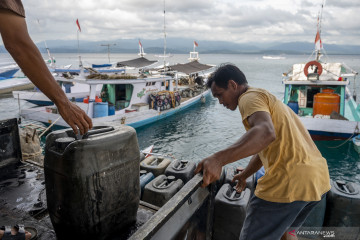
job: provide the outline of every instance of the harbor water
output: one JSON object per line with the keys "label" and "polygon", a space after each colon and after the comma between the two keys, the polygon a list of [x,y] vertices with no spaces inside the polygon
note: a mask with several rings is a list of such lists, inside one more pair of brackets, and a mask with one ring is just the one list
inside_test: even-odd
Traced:
{"label": "harbor water", "polygon": [[[241,137],[245,132],[238,109],[232,112],[221,105],[211,95],[205,104],[199,103],[185,111],[158,122],[136,129],[140,148],[143,149],[150,145],[154,145],[153,152],[173,155],[176,159],[193,161],[197,162],[217,151],[225,148]],[[228,62],[237,65],[245,74],[250,85],[266,89],[280,99],[283,98],[284,87],[282,83],[282,73],[288,72],[294,63],[307,62],[309,57],[305,55],[285,55],[286,59],[273,60],[263,59],[262,55],[250,54],[200,54],[200,62],[217,65]],[[360,167],[359,154],[355,151],[351,141],[337,141],[331,142],[321,141],[316,143],[323,155],[328,162],[331,178],[360,183]],[[5,95],[0,98],[0,120],[18,116],[19,108],[28,108],[35,105],[22,101],[18,102],[9,95]],[[360,72],[360,55],[333,55],[329,57],[329,61],[345,63],[355,71]],[[63,53],[54,55],[58,66],[72,64],[75,68],[78,64],[78,54],[67,54]],[[107,54],[82,54],[83,64],[87,65],[92,63],[99,64],[108,62]],[[137,54],[111,54],[111,62],[126,60],[136,58]],[[188,54],[178,54],[169,59],[170,64],[182,63],[187,62]],[[237,161],[231,165],[246,166],[249,158]],[[360,95],[360,81],[355,85],[356,93]],[[145,56],[151,60],[156,58],[152,53]],[[350,88],[352,93],[354,88],[352,78]],[[0,59],[5,59],[5,55],[0,53]]]}

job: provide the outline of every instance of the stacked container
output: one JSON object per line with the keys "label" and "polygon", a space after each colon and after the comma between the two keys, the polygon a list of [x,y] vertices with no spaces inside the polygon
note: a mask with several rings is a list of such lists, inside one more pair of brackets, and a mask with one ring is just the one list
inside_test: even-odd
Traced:
{"label": "stacked container", "polygon": [[213,240],[238,240],[240,235],[241,230],[246,216],[246,209],[248,202],[250,198],[250,190],[246,188],[245,190],[238,194],[235,189],[229,184],[224,184],[220,189],[215,198],[213,236]]}
{"label": "stacked container", "polygon": [[166,168],[165,173],[165,175],[170,176],[174,176],[178,179],[181,179],[184,183],[184,184],[188,182],[194,175],[194,171],[196,167],[196,164],[187,160],[175,160]]}
{"label": "stacked container", "polygon": [[48,211],[58,239],[105,239],[112,233],[120,230],[129,224],[135,222],[139,203],[139,149],[135,130],[131,127],[123,126],[118,128],[106,127],[96,127],[81,138],[77,140],[71,128],[50,133],[47,137],[46,142],[44,168]]}
{"label": "stacked container", "polygon": [[154,175],[156,177],[164,173],[165,170],[171,162],[171,160],[167,158],[163,157],[150,156],[150,157],[145,158],[140,164],[140,169],[143,170],[147,170],[148,172],[152,172]]}
{"label": "stacked container", "polygon": [[172,197],[180,190],[183,185],[183,181],[181,179],[177,179],[173,176],[169,176],[161,175],[157,177],[152,181],[145,186],[144,192],[142,198],[143,201],[147,202],[156,206],[161,207]]}

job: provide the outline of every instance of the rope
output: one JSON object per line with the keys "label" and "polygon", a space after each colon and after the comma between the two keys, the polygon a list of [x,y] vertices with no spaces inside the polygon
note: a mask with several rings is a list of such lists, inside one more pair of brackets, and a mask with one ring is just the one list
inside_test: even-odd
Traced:
{"label": "rope", "polygon": [[358,126],[359,122],[357,122],[357,124],[354,130],[354,132],[346,141],[339,145],[334,147],[329,147],[327,148],[331,148],[333,149],[338,148],[342,146],[348,142],[350,140],[357,134],[359,133],[359,128]]}
{"label": "rope", "polygon": [[40,138],[55,124],[61,117],[60,115],[53,123],[40,134],[39,137]]}

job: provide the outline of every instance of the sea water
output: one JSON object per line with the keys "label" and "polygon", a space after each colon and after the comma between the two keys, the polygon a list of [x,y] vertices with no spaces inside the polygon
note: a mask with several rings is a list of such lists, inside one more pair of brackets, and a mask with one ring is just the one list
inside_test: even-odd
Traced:
{"label": "sea water", "polygon": [[[245,132],[239,111],[231,111],[220,105],[216,99],[210,96],[205,104],[199,103],[185,111],[158,122],[136,129],[140,148],[143,149],[150,145],[154,145],[154,153],[171,154],[174,158],[188,160],[197,162],[210,155],[229,146],[241,137]],[[266,89],[280,99],[283,99],[284,86],[282,82],[282,73],[288,73],[294,63],[305,63],[309,60],[307,55],[285,55],[286,59],[272,60],[267,60],[256,54],[200,54],[200,62],[217,65],[228,62],[236,65],[244,72],[250,85]],[[360,166],[359,155],[354,149],[351,141],[338,141],[332,142],[322,141],[316,143],[321,152],[328,162],[331,178],[336,179],[342,179],[360,183]],[[17,101],[6,95],[0,101],[0,120],[18,116],[19,109],[35,106],[24,101]],[[329,57],[329,61],[345,63],[355,71],[360,72],[360,55],[333,55]],[[82,54],[83,65],[109,63],[108,56],[104,54]],[[74,68],[78,65],[78,54],[63,54],[54,54],[58,66],[72,64]],[[110,62],[124,61],[138,57],[136,54],[111,54]],[[188,54],[177,54],[167,60],[172,64],[187,62]],[[250,158],[245,158],[231,165],[246,166]],[[145,56],[150,60],[157,59],[152,53]],[[360,81],[355,87],[356,93],[360,94]],[[352,93],[354,88],[352,80],[350,87]]]}

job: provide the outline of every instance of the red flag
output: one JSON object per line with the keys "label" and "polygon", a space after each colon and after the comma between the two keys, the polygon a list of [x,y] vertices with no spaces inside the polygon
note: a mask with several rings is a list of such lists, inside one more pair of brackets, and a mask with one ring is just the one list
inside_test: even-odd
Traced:
{"label": "red flag", "polygon": [[316,35],[315,42],[315,49],[317,50],[321,50],[322,48],[322,42],[321,40],[319,31],[318,30]]}
{"label": "red flag", "polygon": [[195,41],[194,40],[194,44],[197,48],[198,47],[198,43]]}
{"label": "red flag", "polygon": [[81,32],[81,28],[78,20],[77,18],[76,23],[78,27],[80,32]]}
{"label": "red flag", "polygon": [[139,46],[142,47],[141,41],[139,39]]}

